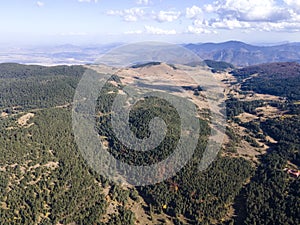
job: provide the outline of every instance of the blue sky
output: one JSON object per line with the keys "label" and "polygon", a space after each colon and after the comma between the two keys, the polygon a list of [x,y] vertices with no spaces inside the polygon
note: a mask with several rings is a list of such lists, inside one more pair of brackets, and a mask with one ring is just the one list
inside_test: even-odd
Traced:
{"label": "blue sky", "polygon": [[69,43],[74,44],[97,44],[114,42],[157,41],[166,41],[176,43],[199,42],[220,42],[230,40],[238,40],[253,43],[265,43],[287,41],[300,41],[300,0],[190,0],[118,0],[42,0],[38,1],[30,0],[2,0],[0,10],[0,44],[14,45],[23,44],[37,45],[46,44],[52,45]]}

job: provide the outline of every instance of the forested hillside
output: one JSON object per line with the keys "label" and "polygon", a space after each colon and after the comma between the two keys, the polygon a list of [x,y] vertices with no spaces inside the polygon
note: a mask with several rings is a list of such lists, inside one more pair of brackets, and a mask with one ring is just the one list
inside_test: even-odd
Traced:
{"label": "forested hillside", "polygon": [[[300,65],[297,63],[272,63],[253,66],[235,70],[231,73],[240,81],[243,95],[248,92],[251,96],[255,93],[274,95],[280,99],[268,101],[264,100],[256,101],[250,101],[228,100],[231,106],[232,115],[237,115],[246,112],[259,117],[247,123],[237,120],[239,124],[247,129],[260,139],[268,136],[275,140],[268,139],[269,148],[265,154],[261,156],[259,165],[249,184],[242,190],[240,195],[237,199],[239,203],[238,207],[242,209],[239,212],[236,222],[240,224],[299,224],[300,220],[300,197],[299,193],[300,183],[298,177],[290,173],[291,170],[298,171],[300,163],[300,108],[298,102],[300,95],[299,89],[300,73]],[[268,107],[276,110],[276,114],[272,114],[265,116],[261,112]]]}
{"label": "forested hillside", "polygon": [[[300,82],[300,64],[291,62],[292,63],[280,63],[264,64],[255,66],[247,67],[240,69],[235,70],[231,73],[239,79],[246,79],[246,81],[242,83],[242,90],[248,91],[251,90],[257,92],[257,93],[268,94],[289,98],[291,100],[300,100],[300,88],[299,90]],[[254,74],[255,76],[250,77]]]}
{"label": "forested hillside", "polygon": [[[124,186],[112,182],[90,168],[83,158],[74,140],[72,129],[71,106],[75,89],[85,70],[84,66],[58,66],[54,67],[28,66],[16,64],[0,64],[0,193],[0,224],[79,224],[117,225],[150,224],[248,224],[300,224],[300,185],[299,178],[290,171],[299,171],[300,159],[300,117],[299,90],[297,86],[300,76],[300,66],[296,63],[278,63],[235,69],[230,64],[207,61],[207,65],[216,70],[217,77],[223,75],[231,78],[222,80],[226,84],[228,125],[224,144],[215,161],[204,171],[199,171],[198,166],[211,131],[209,123],[209,110],[199,108],[200,137],[193,157],[174,177],[157,184],[140,187]],[[178,112],[169,103],[157,98],[149,97],[135,105],[130,113],[130,127],[137,137],[142,138],[150,136],[148,122],[157,116],[162,116],[168,128],[165,139],[154,151],[144,152],[132,151],[117,139],[112,129],[111,118],[112,104],[116,95],[122,91],[124,78],[114,75],[102,90],[99,96],[95,113],[95,128],[107,146],[107,150],[116,158],[132,165],[145,165],[160,161],[170,155],[178,142],[180,123]],[[201,99],[201,89],[196,97]],[[151,63],[143,66],[151,67]],[[257,93],[261,94],[255,99]]]}
{"label": "forested hillside", "polygon": [[1,92],[0,99],[0,108],[16,106],[20,107],[24,109],[29,109],[51,107],[59,105],[63,105],[71,102],[78,82],[85,70],[82,66],[64,66],[46,67],[33,65],[27,66],[18,64],[9,63],[5,64],[0,64],[0,88]]}

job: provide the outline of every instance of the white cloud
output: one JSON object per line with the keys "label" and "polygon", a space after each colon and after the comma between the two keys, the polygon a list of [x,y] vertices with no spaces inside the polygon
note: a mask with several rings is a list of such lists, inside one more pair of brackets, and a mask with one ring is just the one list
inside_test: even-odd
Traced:
{"label": "white cloud", "polygon": [[291,18],[290,22],[300,22],[300,14],[297,13],[293,11],[291,14]]}
{"label": "white cloud", "polygon": [[206,34],[217,33],[209,24],[207,20],[200,19],[196,19],[193,23],[193,27],[192,25],[188,26],[187,33],[196,34]]}
{"label": "white cloud", "polygon": [[218,14],[221,18],[225,18],[229,19],[235,18],[241,21],[269,21],[271,22],[284,20],[290,17],[289,12],[281,6],[278,6],[274,0],[219,0],[221,1],[216,1],[211,4],[205,6],[206,12],[213,12]]}
{"label": "white cloud", "polygon": [[209,27],[209,21],[207,20],[201,19],[197,19],[196,20],[195,19],[193,23],[195,26],[202,27]]}
{"label": "white cloud", "polygon": [[166,30],[159,28],[151,26],[146,25],[145,27],[146,33],[150,34],[161,35],[173,35],[177,34],[176,30],[172,29],[173,30]]}
{"label": "white cloud", "polygon": [[139,5],[148,5],[150,2],[150,0],[138,0],[135,2]]}
{"label": "white cloud", "polygon": [[[249,30],[268,31],[274,31],[295,32],[300,30],[300,0],[284,0],[280,3],[274,0],[216,0],[211,4],[205,5],[203,8],[204,12],[209,15],[209,19],[206,21],[200,18],[195,18],[194,24],[195,28],[212,29],[240,29],[245,31]],[[193,15],[190,11],[189,9],[190,14]],[[203,24],[200,27],[199,24]]]}
{"label": "white cloud", "polygon": [[144,30],[137,30],[127,31],[123,33],[126,34],[143,34],[160,35],[173,35],[178,34],[176,30],[175,29],[171,29],[169,30],[147,25],[145,25],[144,28]]}
{"label": "white cloud", "polygon": [[176,11],[159,11],[158,13],[153,11],[151,12],[146,12],[143,7],[135,7],[133,8],[121,10],[112,10],[106,11],[107,15],[117,16],[121,16],[125,21],[134,22],[139,20],[140,19],[153,19],[159,22],[172,22],[176,20],[180,17],[181,13],[182,12]]}
{"label": "white cloud", "polygon": [[277,22],[279,23],[269,22],[261,23],[254,25],[256,30],[265,31],[276,31],[280,32],[282,31],[295,32],[299,32],[300,30],[300,21],[296,22]]}
{"label": "white cloud", "polygon": [[202,27],[193,26],[189,25],[191,26],[188,26],[188,33],[195,34],[205,34],[218,33],[215,31],[209,30]]}
{"label": "white cloud", "polygon": [[300,1],[298,0],[283,0],[287,5],[292,6],[300,7]]}
{"label": "white cloud", "polygon": [[108,15],[114,15],[112,16],[117,15],[121,15],[124,13],[120,10],[109,10],[105,13]]}
{"label": "white cloud", "polygon": [[203,17],[203,13],[202,9],[197,6],[193,5],[195,6],[193,6],[190,8],[186,8],[186,17],[190,19],[199,18],[199,17]]}
{"label": "white cloud", "polygon": [[36,5],[39,7],[43,7],[45,5],[44,2],[38,1],[37,0]]}
{"label": "white cloud", "polygon": [[181,13],[182,12],[176,11],[159,11],[159,12],[155,17],[156,20],[160,22],[171,22],[176,20],[180,17]]}
{"label": "white cloud", "polygon": [[213,28],[230,29],[252,28],[249,22],[239,21],[236,19],[228,20],[230,19],[223,19],[225,20],[217,21],[212,22],[210,26]]}
{"label": "white cloud", "polygon": [[141,34],[144,32],[141,30],[134,30],[132,31],[127,31],[123,33],[125,34]]}
{"label": "white cloud", "polygon": [[212,4],[207,4],[209,5],[204,5],[204,10],[209,13],[211,13],[217,10],[215,8]]}
{"label": "white cloud", "polygon": [[[148,7],[137,7],[121,10],[113,10],[107,11],[107,14],[121,17],[124,21],[135,22],[141,20],[145,20],[152,23],[155,21],[162,23],[167,22],[171,23],[181,18],[186,22],[189,21],[193,21],[193,24],[188,24],[186,32],[196,34],[214,33],[220,29],[227,29],[229,30],[238,29],[243,32],[251,30],[266,31],[289,31],[294,32],[300,29],[300,0],[282,0],[281,2],[274,0],[213,0],[211,4],[203,5],[205,6],[193,5],[187,7],[181,11],[174,10],[167,10],[153,11]],[[125,32],[128,34],[139,34],[143,33],[154,34],[176,34],[176,30],[164,30],[151,25],[151,23],[142,30],[136,30]],[[150,4],[152,0],[135,0],[136,4],[145,5]],[[85,1],[93,1],[91,0],[82,0]]]}
{"label": "white cloud", "polygon": [[124,21],[130,22],[134,22],[139,21],[137,20],[141,18],[145,15],[145,11],[143,9],[139,8],[129,8],[131,9],[117,10],[111,10],[107,11],[107,15],[117,15],[122,17]]}
{"label": "white cloud", "polygon": [[83,2],[92,3],[90,2],[98,3],[98,0],[78,0],[78,2]]}
{"label": "white cloud", "polygon": [[300,1],[298,0],[284,0],[284,1],[292,10],[297,12],[300,13]]}

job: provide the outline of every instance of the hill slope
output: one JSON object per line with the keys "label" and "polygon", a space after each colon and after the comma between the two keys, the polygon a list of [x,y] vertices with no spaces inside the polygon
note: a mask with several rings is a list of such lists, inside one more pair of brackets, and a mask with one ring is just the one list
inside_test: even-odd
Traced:
{"label": "hill slope", "polygon": [[276,63],[264,64],[237,69],[232,72],[233,75],[240,79],[244,79],[244,82],[242,82],[242,90],[248,91],[251,90],[257,92],[257,93],[268,94],[289,98],[291,100],[300,100],[300,64],[291,62],[285,63]]}
{"label": "hill slope", "polygon": [[[74,140],[70,105],[59,105],[72,102],[74,91],[83,72],[84,67],[46,67],[11,64],[0,65],[0,89],[1,97],[0,113],[0,193],[0,224],[97,224],[101,225],[168,224],[299,224],[300,180],[287,171],[298,170],[300,165],[300,145],[299,141],[300,105],[290,94],[290,89],[297,93],[291,80],[299,77],[299,63],[285,63],[265,64],[234,70],[232,74],[228,73],[232,66],[208,61],[211,66],[221,69],[226,68],[225,72],[213,73],[205,66],[193,67],[156,63],[118,70],[113,79],[107,82],[99,95],[98,104],[95,110],[95,128],[112,155],[130,164],[141,164],[157,162],[171,153],[178,141],[180,123],[177,112],[168,102],[153,98],[145,98],[133,107],[130,116],[131,130],[140,138],[147,137],[150,132],[147,125],[152,118],[161,116],[169,128],[164,140],[155,150],[144,153],[133,151],[116,138],[111,127],[111,106],[116,95],[124,93],[122,89],[126,84],[149,82],[159,91],[168,90],[181,97],[182,92],[178,91],[178,87],[185,86],[183,92],[199,106],[200,137],[192,159],[173,177],[158,184],[141,187],[123,186],[108,180],[91,169],[82,156]],[[204,103],[203,89],[192,86],[183,68],[217,78],[227,95],[228,126],[225,140],[219,155],[207,171],[198,171],[198,163],[206,146],[209,133],[210,112]],[[260,83],[267,83],[271,86],[276,86],[280,81],[283,91],[276,97],[256,93],[271,93]],[[247,85],[251,83],[251,90],[241,90],[239,86]],[[162,83],[163,78],[169,81],[175,81],[173,87],[168,83]],[[100,66],[88,66],[97,70]],[[279,99],[287,96],[287,101]],[[23,107],[16,110],[18,104]]]}

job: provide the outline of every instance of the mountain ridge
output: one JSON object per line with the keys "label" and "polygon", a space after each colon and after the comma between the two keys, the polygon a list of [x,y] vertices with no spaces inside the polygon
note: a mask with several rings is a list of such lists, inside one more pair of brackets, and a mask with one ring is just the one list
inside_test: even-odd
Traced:
{"label": "mountain ridge", "polygon": [[198,55],[201,59],[206,59],[218,61],[224,61],[233,64],[237,66],[246,66],[264,63],[281,62],[300,62],[300,43],[297,42],[278,45],[270,46],[261,46],[253,45],[238,41],[226,41],[228,42],[216,43],[188,44],[184,46]]}

